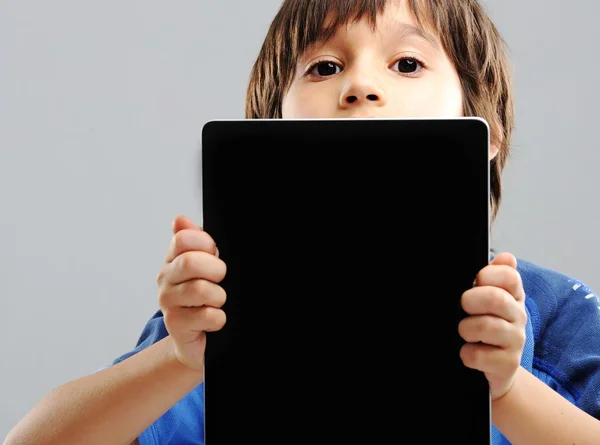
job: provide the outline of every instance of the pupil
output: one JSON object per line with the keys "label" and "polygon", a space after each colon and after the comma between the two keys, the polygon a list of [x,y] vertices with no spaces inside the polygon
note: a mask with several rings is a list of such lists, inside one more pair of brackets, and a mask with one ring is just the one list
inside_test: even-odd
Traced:
{"label": "pupil", "polygon": [[336,72],[336,67],[334,63],[329,62],[327,63],[323,63],[319,65],[318,70],[319,75],[323,76],[327,76],[334,75]]}
{"label": "pupil", "polygon": [[416,67],[416,62],[413,60],[408,59],[404,59],[399,62],[399,70],[404,73],[409,73],[413,72]]}

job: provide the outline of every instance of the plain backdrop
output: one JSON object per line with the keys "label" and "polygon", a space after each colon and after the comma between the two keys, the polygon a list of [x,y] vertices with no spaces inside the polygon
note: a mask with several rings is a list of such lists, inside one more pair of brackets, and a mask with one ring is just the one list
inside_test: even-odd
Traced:
{"label": "plain backdrop", "polygon": [[[203,123],[214,118],[242,118],[248,73],[280,1],[134,0],[79,1],[4,0],[0,2],[0,246],[1,323],[0,438],[45,394],[59,385],[100,368],[133,347],[145,323],[157,308],[156,277],[171,237],[171,220],[180,213],[201,221],[199,138]],[[598,136],[598,78],[599,4],[591,0],[488,0],[488,7],[511,49],[516,74],[517,122],[513,155],[505,174],[504,200],[493,241],[496,248],[574,276],[599,290],[598,262],[600,205],[597,169],[600,159]],[[457,215],[448,215],[448,225]]]}

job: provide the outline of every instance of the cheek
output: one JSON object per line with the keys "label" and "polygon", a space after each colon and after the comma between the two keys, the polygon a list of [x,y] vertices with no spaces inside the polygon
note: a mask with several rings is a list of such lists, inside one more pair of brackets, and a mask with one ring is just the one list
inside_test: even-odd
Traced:
{"label": "cheek", "polygon": [[462,88],[459,77],[453,69],[441,66],[436,72],[426,73],[424,77],[413,79],[404,79],[400,82],[395,82],[389,85],[388,105],[396,116],[406,118],[449,118],[462,117],[464,113]]}
{"label": "cheek", "polygon": [[395,91],[389,105],[390,110],[395,116],[405,118],[454,118],[463,116],[463,104],[462,93],[459,88],[452,88],[448,86],[441,88],[411,88],[400,91]]}
{"label": "cheek", "polygon": [[454,87],[450,87],[439,93],[439,113],[440,117],[446,117],[450,118],[455,117],[460,117],[464,116],[464,106],[462,89],[459,85]]}
{"label": "cheek", "polygon": [[318,91],[318,88],[298,88],[292,87],[285,96],[282,105],[282,118],[287,119],[311,119],[328,118],[332,116],[335,110],[332,106],[331,96],[324,91]]}

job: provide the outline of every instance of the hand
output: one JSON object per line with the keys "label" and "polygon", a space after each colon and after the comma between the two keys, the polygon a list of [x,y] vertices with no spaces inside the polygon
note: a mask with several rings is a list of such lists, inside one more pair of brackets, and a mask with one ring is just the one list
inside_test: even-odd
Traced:
{"label": "hand", "polygon": [[157,280],[159,287],[159,306],[163,313],[165,324],[175,347],[175,353],[179,361],[190,368],[201,370],[203,366],[203,360],[206,343],[206,332],[218,331],[225,325],[226,317],[222,307],[226,300],[226,293],[219,283],[224,279],[226,272],[226,265],[218,256],[216,245],[211,236],[185,217],[177,217],[173,223],[173,237],[166,256],[164,265],[158,275]]}
{"label": "hand", "polygon": [[489,384],[493,402],[502,397],[512,388],[520,363],[525,342],[525,330],[527,319],[525,308],[525,294],[520,275],[517,270],[517,262],[514,256],[505,252],[495,257],[493,261],[478,273],[474,287],[463,294],[461,302],[463,309],[469,315],[459,323],[459,334],[466,342],[459,353],[465,366],[484,372]]}

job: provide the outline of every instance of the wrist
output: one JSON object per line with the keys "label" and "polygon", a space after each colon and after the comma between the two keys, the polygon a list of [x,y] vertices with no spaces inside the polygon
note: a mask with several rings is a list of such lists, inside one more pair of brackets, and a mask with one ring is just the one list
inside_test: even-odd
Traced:
{"label": "wrist", "polygon": [[492,408],[496,407],[497,410],[504,405],[508,400],[508,403],[515,393],[518,392],[519,381],[521,378],[522,371],[526,371],[521,367],[519,367],[505,390],[494,397],[492,397]]}
{"label": "wrist", "polygon": [[514,387],[517,379],[517,375],[519,374],[519,371],[517,371],[510,381],[502,391],[495,394],[492,394],[492,398],[491,399],[492,403],[498,402],[500,401],[510,394]]}
{"label": "wrist", "polygon": [[170,367],[179,372],[183,372],[191,376],[195,376],[200,379],[200,383],[203,378],[204,370],[203,360],[193,362],[187,359],[183,353],[179,350],[178,346],[171,336],[168,336],[164,339],[165,343],[165,354],[164,359],[168,362]]}

